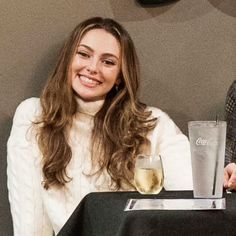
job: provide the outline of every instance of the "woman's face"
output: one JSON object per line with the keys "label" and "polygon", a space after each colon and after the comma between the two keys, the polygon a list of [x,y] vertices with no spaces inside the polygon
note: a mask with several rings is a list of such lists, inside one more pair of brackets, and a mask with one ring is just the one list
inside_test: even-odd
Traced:
{"label": "woman's face", "polygon": [[75,55],[72,61],[71,70],[71,79],[72,87],[79,97],[87,101],[94,101],[104,99],[106,95],[118,81],[117,80],[118,75],[120,71],[120,44],[113,35],[109,33],[102,29],[94,29],[87,32],[82,38],[79,44]]}

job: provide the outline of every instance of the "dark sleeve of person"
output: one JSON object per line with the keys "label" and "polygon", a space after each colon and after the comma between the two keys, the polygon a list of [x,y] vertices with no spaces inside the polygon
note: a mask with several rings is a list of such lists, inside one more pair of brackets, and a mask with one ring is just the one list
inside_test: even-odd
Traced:
{"label": "dark sleeve of person", "polygon": [[231,85],[228,90],[226,98],[225,107],[225,118],[227,122],[227,130],[226,141],[225,160],[225,165],[226,165],[231,162],[236,162],[236,79]]}

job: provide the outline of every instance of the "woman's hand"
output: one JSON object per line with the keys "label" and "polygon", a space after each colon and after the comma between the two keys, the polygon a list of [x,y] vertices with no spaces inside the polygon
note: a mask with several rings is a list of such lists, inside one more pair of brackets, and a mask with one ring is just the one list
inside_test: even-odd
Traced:
{"label": "woman's hand", "polygon": [[236,164],[234,163],[230,163],[225,167],[224,172],[224,187],[227,189],[232,190],[236,190]]}

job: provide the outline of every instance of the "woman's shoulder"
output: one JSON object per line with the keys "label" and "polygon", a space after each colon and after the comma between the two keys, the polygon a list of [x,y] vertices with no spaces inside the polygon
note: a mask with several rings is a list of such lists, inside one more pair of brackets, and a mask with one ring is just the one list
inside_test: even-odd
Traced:
{"label": "woman's shoulder", "polygon": [[152,112],[152,116],[159,119],[170,119],[169,115],[165,112],[163,111],[159,108],[151,106],[147,106],[147,110]]}
{"label": "woman's shoulder", "polygon": [[23,101],[18,105],[14,116],[14,120],[29,120],[33,121],[32,120],[35,116],[39,115],[41,109],[40,102],[39,98],[33,97],[32,97]]}
{"label": "woman's shoulder", "polygon": [[157,124],[159,124],[155,128],[164,130],[162,129],[168,130],[168,132],[181,133],[180,129],[178,127],[173,120],[167,113],[156,107],[148,106],[147,109],[152,112],[151,116],[155,118],[157,118]]}

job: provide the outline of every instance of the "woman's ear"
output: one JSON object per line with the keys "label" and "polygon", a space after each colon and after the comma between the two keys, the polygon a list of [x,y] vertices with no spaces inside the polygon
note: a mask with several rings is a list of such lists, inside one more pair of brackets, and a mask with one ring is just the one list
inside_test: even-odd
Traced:
{"label": "woman's ear", "polygon": [[115,85],[118,86],[120,85],[121,81],[120,77],[119,75],[115,82]]}
{"label": "woman's ear", "polygon": [[115,84],[115,88],[118,93],[120,82],[121,84],[121,79],[118,77],[116,80]]}
{"label": "woman's ear", "polygon": [[119,86],[120,82],[120,79],[117,79],[115,83],[116,86]]}
{"label": "woman's ear", "polygon": [[122,70],[121,69],[117,77],[115,84],[117,86],[119,86],[122,80],[123,76]]}

